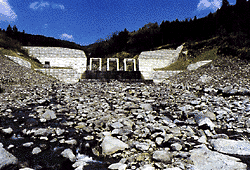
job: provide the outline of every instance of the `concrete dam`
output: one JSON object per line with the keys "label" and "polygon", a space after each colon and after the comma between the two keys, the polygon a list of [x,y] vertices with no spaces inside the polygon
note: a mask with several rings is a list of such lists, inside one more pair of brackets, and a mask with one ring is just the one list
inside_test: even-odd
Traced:
{"label": "concrete dam", "polygon": [[[141,52],[138,59],[126,58],[123,61],[123,67],[118,63],[120,62],[118,58],[107,58],[105,68],[102,63],[104,59],[100,58],[89,58],[88,60],[84,52],[85,51],[58,47],[40,47],[24,46],[23,48],[28,50],[30,56],[32,56],[39,60],[45,67],[42,69],[37,69],[37,70],[49,75],[53,76],[58,79],[66,83],[73,83],[78,82],[81,78],[88,79],[116,79],[121,80],[128,79],[139,80],[139,79],[155,81],[156,82],[160,82],[168,77],[179,73],[179,71],[154,71],[154,69],[167,67],[168,66],[176,61],[183,48],[183,44],[175,50],[170,50],[166,49],[153,51],[149,51]],[[116,63],[116,66],[111,71],[110,66],[111,61],[112,64]]]}

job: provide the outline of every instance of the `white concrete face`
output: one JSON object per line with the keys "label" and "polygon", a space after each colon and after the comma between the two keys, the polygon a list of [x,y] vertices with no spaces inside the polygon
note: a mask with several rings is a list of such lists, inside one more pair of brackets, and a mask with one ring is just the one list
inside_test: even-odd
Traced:
{"label": "white concrete face", "polygon": [[150,51],[142,52],[139,56],[138,61],[139,59],[139,69],[144,77],[144,79],[153,79],[153,75],[154,69],[167,67],[168,66],[173,63],[178,59],[179,55],[179,54],[183,48],[183,45],[181,45],[175,50],[165,50],[167,49],[162,50]]}
{"label": "white concrete face", "polygon": [[117,65],[117,71],[119,71],[119,59],[117,58],[107,58],[107,71],[109,71],[109,62],[112,61],[116,61]]}
{"label": "white concrete face", "polygon": [[48,75],[52,76],[61,81],[65,83],[74,83],[79,82],[79,80],[81,77],[82,73],[80,73],[73,69],[35,69],[42,72]]}
{"label": "white concrete face", "polygon": [[128,59],[124,59],[124,71],[127,71],[127,62],[133,62],[134,66],[134,71],[136,71],[136,60],[135,59],[131,59],[127,58]]}
{"label": "white concrete face", "polygon": [[58,47],[35,47],[25,46],[24,49],[28,49],[30,55],[34,56],[36,58],[43,64],[45,64],[45,60],[46,62],[50,62],[50,66],[53,67],[70,67],[77,71],[77,72],[82,73],[87,70],[87,59],[85,54],[84,51],[73,49],[64,48]]}
{"label": "white concrete face", "polygon": [[101,58],[90,58],[90,70],[92,70],[92,67],[93,61],[99,61],[99,71],[101,71],[102,62]]}
{"label": "white concrete face", "polygon": [[45,64],[45,61],[49,61],[50,62],[50,66],[53,67],[69,67],[77,71],[77,72],[81,72],[81,73],[87,70],[86,69],[87,58],[53,58],[41,57],[37,59],[43,64]]}

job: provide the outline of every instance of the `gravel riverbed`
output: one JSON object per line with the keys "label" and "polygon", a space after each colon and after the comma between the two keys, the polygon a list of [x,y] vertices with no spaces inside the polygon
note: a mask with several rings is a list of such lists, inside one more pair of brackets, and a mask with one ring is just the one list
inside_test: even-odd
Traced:
{"label": "gravel riverbed", "polygon": [[0,169],[74,169],[78,170],[87,169],[139,169],[144,170],[163,169],[170,170],[199,169],[203,170],[208,169],[249,169],[250,147],[249,139],[250,132],[250,65],[245,61],[225,58],[214,61],[196,70],[183,72],[160,84],[146,83],[126,83],[117,81],[103,82],[88,82],[82,81],[75,84],[64,84],[16,64],[4,57],[0,57],[1,62],[0,71],[1,88],[5,90],[0,95]]}

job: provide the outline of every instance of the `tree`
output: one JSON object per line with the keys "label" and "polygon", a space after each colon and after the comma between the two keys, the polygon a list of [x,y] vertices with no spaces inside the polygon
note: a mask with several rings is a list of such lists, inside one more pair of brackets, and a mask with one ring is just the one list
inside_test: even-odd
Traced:
{"label": "tree", "polygon": [[18,32],[18,30],[15,24],[13,27],[13,32],[16,33]]}
{"label": "tree", "polygon": [[222,8],[228,7],[229,6],[229,2],[227,0],[223,0],[222,3]]}
{"label": "tree", "polygon": [[246,0],[236,0],[236,5],[242,5],[246,3]]}

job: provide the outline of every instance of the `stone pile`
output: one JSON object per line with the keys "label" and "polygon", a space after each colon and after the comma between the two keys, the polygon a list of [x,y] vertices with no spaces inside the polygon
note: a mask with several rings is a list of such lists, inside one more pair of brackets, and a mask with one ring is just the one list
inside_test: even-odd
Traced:
{"label": "stone pile", "polygon": [[[124,83],[116,81],[108,82],[81,82],[74,84],[64,84],[57,82],[41,84],[26,87],[18,86],[12,87],[11,91],[1,93],[0,122],[0,141],[4,150],[15,157],[10,165],[13,169],[22,169],[26,168],[39,169],[83,169],[96,163],[103,169],[138,169],[143,170],[164,169],[168,170],[201,169],[225,170],[232,169],[249,169],[250,145],[249,139],[250,133],[250,68],[248,63],[225,58],[210,63],[196,70],[180,73],[162,84]],[[13,163],[17,166],[13,168]]]}

